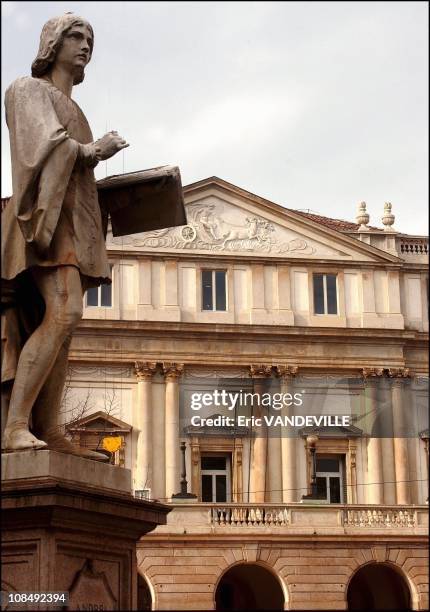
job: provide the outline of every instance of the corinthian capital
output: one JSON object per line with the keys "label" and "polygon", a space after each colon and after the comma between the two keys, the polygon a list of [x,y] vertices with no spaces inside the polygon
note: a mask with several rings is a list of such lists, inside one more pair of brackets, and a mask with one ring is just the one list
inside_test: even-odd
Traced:
{"label": "corinthian capital", "polygon": [[249,366],[250,372],[252,378],[267,378],[271,376],[272,369],[272,365],[257,364],[253,364]]}
{"label": "corinthian capital", "polygon": [[166,381],[176,381],[180,377],[183,372],[184,368],[184,364],[182,364],[171,362],[163,362],[163,370],[165,377]]}
{"label": "corinthian capital", "polygon": [[136,375],[139,381],[151,380],[152,377],[156,370],[156,362],[151,362],[135,361],[135,369]]}
{"label": "corinthian capital", "polygon": [[277,375],[281,378],[292,378],[296,376],[298,372],[298,366],[288,365],[277,365],[276,368]]}
{"label": "corinthian capital", "polygon": [[362,374],[364,379],[380,377],[382,377],[384,373],[384,369],[382,368],[369,367],[366,367],[362,368]]}

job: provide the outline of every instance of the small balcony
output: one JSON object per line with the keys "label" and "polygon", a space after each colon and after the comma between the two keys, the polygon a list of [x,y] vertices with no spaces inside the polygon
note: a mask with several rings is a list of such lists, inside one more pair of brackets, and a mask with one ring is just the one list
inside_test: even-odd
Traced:
{"label": "small balcony", "polygon": [[175,504],[167,517],[167,524],[159,527],[152,533],[156,536],[169,535],[210,535],[214,536],[237,535],[247,536],[284,535],[374,535],[406,535],[425,536],[428,531],[428,505],[405,506],[342,504],[323,504],[319,505],[303,503],[290,504],[202,503]]}

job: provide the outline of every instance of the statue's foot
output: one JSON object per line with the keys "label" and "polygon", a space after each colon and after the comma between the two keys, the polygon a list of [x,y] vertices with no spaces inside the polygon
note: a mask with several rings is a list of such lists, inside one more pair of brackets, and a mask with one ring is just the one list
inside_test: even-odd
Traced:
{"label": "statue's foot", "polygon": [[81,447],[75,447],[76,451],[75,454],[84,458],[100,461],[104,462],[108,462],[109,460],[108,456],[102,453]]}
{"label": "statue's foot", "polygon": [[49,433],[43,436],[47,441],[49,450],[71,454],[89,459],[101,461],[109,461],[109,458],[105,454],[96,452],[86,448],[77,446],[72,443],[64,436],[58,432]]}
{"label": "statue's foot", "polygon": [[7,429],[6,427],[3,438],[2,450],[9,452],[23,450],[34,450],[47,448],[47,443],[37,438],[25,427],[19,427],[13,428]]}

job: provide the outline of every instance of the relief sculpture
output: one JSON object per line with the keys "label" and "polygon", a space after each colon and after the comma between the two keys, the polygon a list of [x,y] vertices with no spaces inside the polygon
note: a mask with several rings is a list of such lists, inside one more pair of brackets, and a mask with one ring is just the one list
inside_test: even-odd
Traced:
{"label": "relief sculpture", "polygon": [[206,204],[198,203],[187,205],[187,212],[188,224],[181,227],[158,230],[139,235],[110,239],[113,244],[125,246],[198,250],[245,252],[260,252],[268,254],[282,254],[289,255],[297,253],[301,256],[315,255],[316,249],[301,238],[291,238],[286,229],[257,215],[247,216],[245,212],[239,215],[234,210],[234,217],[232,221],[232,207],[225,207],[220,204]]}

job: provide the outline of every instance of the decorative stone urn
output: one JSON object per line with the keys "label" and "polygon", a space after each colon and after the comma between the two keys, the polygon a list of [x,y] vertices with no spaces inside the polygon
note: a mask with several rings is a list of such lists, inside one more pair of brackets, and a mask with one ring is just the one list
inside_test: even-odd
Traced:
{"label": "decorative stone urn", "polygon": [[392,204],[389,202],[385,202],[384,207],[384,214],[382,218],[382,222],[385,226],[384,231],[396,231],[392,227],[394,223],[395,219],[394,213],[393,215],[391,211],[392,209]]}
{"label": "decorative stone urn", "polygon": [[358,231],[369,231],[369,227],[368,229],[367,225],[369,222],[369,215],[366,211],[366,202],[362,201],[358,206],[357,212],[356,221],[360,226]]}

